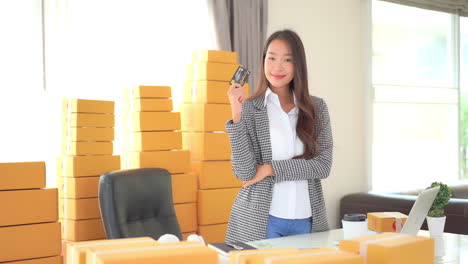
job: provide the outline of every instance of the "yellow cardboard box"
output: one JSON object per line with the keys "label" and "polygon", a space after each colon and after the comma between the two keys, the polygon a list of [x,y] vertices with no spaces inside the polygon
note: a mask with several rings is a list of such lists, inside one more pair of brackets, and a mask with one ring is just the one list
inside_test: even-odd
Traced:
{"label": "yellow cardboard box", "polygon": [[98,198],[90,198],[76,199],[60,198],[59,202],[60,206],[59,215],[61,219],[81,220],[88,219],[93,219],[101,217],[100,213],[99,204]]}
{"label": "yellow cardboard box", "polygon": [[434,263],[434,240],[431,238],[394,233],[383,233],[379,234],[346,240],[341,240],[339,243],[339,248],[345,251],[365,256],[368,264],[411,264],[416,263],[425,264]]}
{"label": "yellow cardboard box", "polygon": [[[227,94],[230,87],[230,83],[223,81],[188,81],[184,83],[183,92],[183,102],[186,103],[218,104],[230,104],[229,99]],[[248,98],[249,96],[249,84],[245,83],[243,87],[245,93]]]}
{"label": "yellow cardboard box", "polygon": [[57,210],[58,206],[57,197],[57,188],[51,188],[49,189],[36,189],[26,190],[4,191],[0,191],[0,212],[4,212],[0,214],[0,226],[18,225],[49,222],[53,222],[58,220]]}
{"label": "yellow cardboard box", "polygon": [[194,51],[192,54],[192,61],[195,62],[214,62],[225,63],[236,64],[237,62],[237,53],[235,52],[226,51],[212,50],[200,50],[198,51]]}
{"label": "yellow cardboard box", "polygon": [[294,254],[299,252],[299,250],[295,248],[272,248],[268,249],[261,249],[243,250],[229,251],[230,264],[249,264],[250,261],[253,257],[258,256],[268,255],[271,256],[289,254]]}
{"label": "yellow cardboard box", "polygon": [[60,255],[61,248],[60,233],[60,223],[56,222],[48,223],[0,227],[0,262],[13,261]]}
{"label": "yellow cardboard box", "polygon": [[104,254],[112,252],[115,254],[119,254],[128,250],[133,250],[131,249],[137,250],[140,248],[146,248],[161,245],[156,242],[158,241],[152,240],[152,241],[147,238],[143,239],[137,238],[132,241],[127,241],[124,243],[114,244],[106,244],[91,246],[86,248],[84,254],[85,252],[85,263],[97,263],[97,257]]}
{"label": "yellow cardboard box", "polygon": [[106,237],[104,229],[101,218],[96,219],[79,220],[59,219],[62,224],[62,239],[69,241],[83,241],[101,239],[105,239]]}
{"label": "yellow cardboard box", "polygon": [[224,224],[206,225],[202,226],[198,226],[198,231],[199,235],[203,237],[206,243],[221,243],[225,241],[227,227],[227,223],[222,223]]}
{"label": "yellow cardboard box", "polygon": [[325,248],[318,249],[311,249],[295,251],[284,252],[252,255],[246,258],[249,259],[244,263],[253,264],[262,264],[266,263],[273,264],[320,264],[324,263],[331,264],[364,264],[364,258],[358,255],[333,249]]}
{"label": "yellow cardboard box", "polygon": [[170,131],[164,132],[133,132],[125,134],[125,144],[124,148],[128,151],[146,151],[165,150],[182,149],[182,133],[178,131]]}
{"label": "yellow cardboard box", "polygon": [[125,112],[131,112],[154,111],[172,111],[173,109],[173,104],[172,99],[158,98],[138,98],[134,99],[130,99],[126,101],[125,102],[124,107],[125,105]]}
{"label": "yellow cardboard box", "polygon": [[197,201],[197,175],[194,173],[190,173],[186,174],[172,174],[172,187],[173,201],[175,204],[182,203],[189,203]]}
{"label": "yellow cardboard box", "polygon": [[45,168],[45,162],[15,162],[13,163],[0,163],[0,190],[30,189],[39,188],[44,188],[46,183]]}
{"label": "yellow cardboard box", "polygon": [[94,176],[90,177],[81,177],[77,178],[67,177],[57,177],[57,186],[59,190],[59,198],[71,198],[75,199],[84,198],[93,198],[98,197],[98,189],[100,176]]}
{"label": "yellow cardboard box", "polygon": [[83,99],[65,99],[61,102],[63,102],[63,113],[95,113],[114,114],[114,110],[115,102],[113,101],[89,100]]}
{"label": "yellow cardboard box", "polygon": [[104,174],[108,172],[114,171],[120,169],[120,156],[62,156],[57,158],[57,172],[58,176],[71,177],[96,176]]}
{"label": "yellow cardboard box", "polygon": [[113,114],[106,114],[84,113],[67,113],[62,115],[62,122],[63,126],[72,127],[114,127],[115,122]]}
{"label": "yellow cardboard box", "polygon": [[180,228],[182,233],[191,232],[196,232],[197,230],[197,204],[195,203],[184,203],[182,204],[175,204],[174,206],[176,214]]}
{"label": "yellow cardboard box", "polygon": [[114,141],[114,128],[79,128],[77,127],[73,128],[63,127],[62,132],[62,140],[65,141]]}
{"label": "yellow cardboard box", "polygon": [[367,214],[368,222],[368,229],[378,232],[400,232],[403,226],[407,219],[407,215],[397,212],[376,212]]}
{"label": "yellow cardboard box", "polygon": [[239,188],[228,188],[224,189],[198,190],[198,221],[199,225],[206,225],[224,223],[228,222],[229,217],[232,206],[239,191]]}
{"label": "yellow cardboard box", "polygon": [[54,257],[36,258],[38,259],[22,260],[4,263],[5,264],[62,264],[62,256],[52,256]]}
{"label": "yellow cardboard box", "polygon": [[149,86],[139,85],[141,86],[134,87],[127,89],[124,90],[124,97],[125,99],[136,98],[168,98],[172,97],[171,92],[171,87],[169,86]]}
{"label": "yellow cardboard box", "polygon": [[131,112],[130,115],[124,116],[123,125],[127,130],[132,131],[157,131],[180,130],[181,123],[180,114],[179,112]]}
{"label": "yellow cardboard box", "polygon": [[62,155],[72,155],[76,156],[83,155],[113,155],[113,142],[86,142],[66,141],[62,141]]}
{"label": "yellow cardboard box", "polygon": [[230,81],[233,76],[239,65],[240,64],[232,64],[212,62],[197,62],[188,65],[187,68],[188,75],[187,78],[189,80],[203,80],[222,81],[226,81],[226,82]]}
{"label": "yellow cardboard box", "polygon": [[232,118],[232,115],[230,105],[218,104],[181,104],[180,108],[181,114],[181,129],[184,131],[197,131],[201,132],[206,131],[225,131],[225,123]]}
{"label": "yellow cardboard box", "polygon": [[91,251],[91,249],[87,249],[88,264],[114,264],[121,263],[144,264],[165,264],[169,263],[174,264],[218,264],[218,255],[216,251],[198,243],[190,242],[180,242],[176,243],[161,244],[154,246],[133,248],[114,250]]}
{"label": "yellow cardboard box", "polygon": [[181,173],[187,173],[191,172],[190,159],[190,155],[189,151],[181,150],[175,150],[171,151],[159,151],[137,152],[128,152],[125,154],[125,159],[124,161],[127,169],[134,168],[153,168],[151,167],[163,168],[174,174]]}
{"label": "yellow cardboard box", "polygon": [[129,246],[142,244],[149,245],[147,244],[155,245],[156,241],[149,237],[141,237],[137,238],[131,238],[115,239],[99,240],[76,242],[66,242],[65,249],[66,247],[66,264],[86,264],[86,250],[91,247],[102,246],[109,246],[122,245]]}
{"label": "yellow cardboard box", "polygon": [[239,187],[243,185],[242,181],[236,178],[232,170],[232,166],[231,161],[192,161],[192,166],[193,170],[197,173],[198,177],[198,181],[199,189],[215,189],[235,187]]}
{"label": "yellow cardboard box", "polygon": [[190,151],[192,160],[200,161],[201,160],[231,160],[231,149],[228,134],[223,132],[218,133],[208,132],[183,132],[183,148]]}

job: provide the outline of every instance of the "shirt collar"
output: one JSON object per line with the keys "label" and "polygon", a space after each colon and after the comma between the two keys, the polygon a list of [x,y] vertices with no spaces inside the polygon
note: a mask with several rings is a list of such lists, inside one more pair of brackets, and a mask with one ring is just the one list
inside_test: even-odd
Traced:
{"label": "shirt collar", "polygon": [[[278,95],[272,92],[270,88],[268,87],[265,93],[265,94],[264,104],[265,108],[269,100],[270,103],[276,103],[274,104],[280,105]],[[294,103],[296,106],[290,112],[290,113],[297,114],[298,112],[297,102],[296,97],[293,92],[293,97]]]}

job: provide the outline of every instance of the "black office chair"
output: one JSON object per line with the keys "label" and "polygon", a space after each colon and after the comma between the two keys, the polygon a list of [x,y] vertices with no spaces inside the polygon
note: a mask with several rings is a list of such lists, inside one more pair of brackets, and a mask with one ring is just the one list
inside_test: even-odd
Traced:
{"label": "black office chair", "polygon": [[110,239],[136,237],[148,236],[157,240],[162,234],[172,234],[182,239],[181,231],[178,223],[173,204],[171,180],[171,176],[167,170],[158,168],[141,168],[139,169],[134,169],[114,171],[105,174],[100,177],[99,190],[99,199],[100,209],[107,238]]}

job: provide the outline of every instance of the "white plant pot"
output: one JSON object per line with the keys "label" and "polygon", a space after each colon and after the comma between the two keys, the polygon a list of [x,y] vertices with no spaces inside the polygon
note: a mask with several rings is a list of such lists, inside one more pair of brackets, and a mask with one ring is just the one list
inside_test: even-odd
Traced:
{"label": "white plant pot", "polygon": [[443,234],[444,228],[445,226],[446,216],[440,217],[432,217],[426,216],[427,224],[428,222],[428,227],[430,234],[431,237],[441,237]]}

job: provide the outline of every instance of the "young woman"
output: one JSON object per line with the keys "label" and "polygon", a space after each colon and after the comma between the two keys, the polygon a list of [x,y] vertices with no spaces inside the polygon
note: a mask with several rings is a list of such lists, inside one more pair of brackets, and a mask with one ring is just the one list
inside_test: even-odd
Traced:
{"label": "young woman", "polygon": [[228,92],[233,118],[226,123],[232,150],[232,163],[235,176],[245,183],[237,196],[232,208],[227,231],[226,242],[242,241],[242,242],[328,230],[321,180],[328,177],[332,163],[332,150],[333,144],[328,109],[323,99],[309,95],[306,61],[304,47],[298,35],[289,29],[273,33],[265,44],[257,89],[254,95],[248,101],[240,84],[233,84]]}

